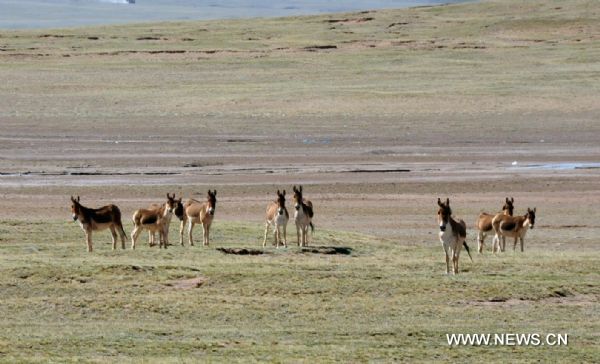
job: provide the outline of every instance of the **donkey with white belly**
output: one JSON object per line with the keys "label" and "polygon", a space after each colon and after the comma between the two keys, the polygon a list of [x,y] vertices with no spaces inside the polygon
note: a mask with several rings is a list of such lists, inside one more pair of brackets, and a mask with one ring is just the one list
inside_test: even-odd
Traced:
{"label": "donkey with white belly", "polygon": [[495,216],[500,215],[504,215],[513,216],[514,206],[514,198],[508,199],[510,198],[506,197],[505,203],[502,208],[502,213],[491,214],[483,212],[479,215],[475,225],[478,231],[478,252],[481,253],[483,252],[484,242],[487,235],[492,233],[493,229],[492,222]]}
{"label": "donkey with white belly", "polygon": [[302,190],[302,186],[297,187],[293,186],[295,206],[294,220],[296,225],[297,235],[297,241],[299,246],[308,246],[308,228],[310,227],[312,232],[314,233],[314,226],[312,223],[312,219],[314,215],[312,201],[303,199]]}
{"label": "donkey with white belly", "polygon": [[[498,215],[493,219],[492,223],[495,234],[492,250],[495,252],[497,246],[501,251],[505,251],[504,240],[505,237],[514,237],[514,243],[513,250],[516,250],[517,240],[520,240],[521,253],[524,251],[524,238],[528,230],[534,228],[536,215],[536,208],[532,209],[528,208],[526,214],[522,216],[515,216],[517,217],[502,215]],[[503,237],[503,243],[500,248],[500,237]]]}
{"label": "donkey with white belly", "polygon": [[180,228],[180,242],[183,247],[183,233],[185,225],[189,220],[188,230],[189,236],[189,244],[193,247],[193,238],[192,234],[193,228],[196,223],[201,223],[203,228],[203,245],[209,245],[209,237],[210,229],[214,216],[216,208],[216,199],[217,191],[208,190],[207,201],[203,203],[194,199],[189,200],[183,205],[184,210],[183,217]]}
{"label": "donkey with white belly", "polygon": [[92,239],[92,232],[110,228],[112,236],[112,249],[115,250],[116,246],[117,232],[120,236],[123,250],[125,247],[126,234],[123,228],[121,217],[121,213],[118,207],[112,204],[95,209],[86,207],[80,204],[80,197],[75,198],[71,196],[72,205],[71,209],[73,220],[78,221],[86,236],[87,248],[88,252],[93,252]]}
{"label": "donkey with white belly", "polygon": [[140,209],[136,210],[132,217],[134,225],[134,228],[131,235],[131,248],[135,249],[137,240],[143,229],[147,229],[152,235],[152,239],[154,242],[154,236],[157,231],[159,234],[159,248],[167,248],[167,239],[168,225],[171,219],[173,211],[176,205],[175,194],[171,197],[167,192],[167,201],[163,204],[156,208],[148,209]]}
{"label": "donkey with white belly", "polygon": [[458,266],[459,256],[463,245],[472,261],[468,245],[465,243],[466,238],[466,223],[462,220],[457,221],[452,218],[452,211],[449,204],[449,199],[447,198],[445,205],[438,197],[438,203],[439,209],[437,214],[439,229],[440,227],[439,237],[445,252],[447,269],[445,273],[450,274],[450,260],[452,258],[453,274],[458,274],[459,270]]}
{"label": "donkey with white belly", "polygon": [[[277,189],[277,200],[269,203],[266,212],[266,220],[263,247],[267,246],[266,244],[269,227],[273,227],[274,231],[275,245],[278,249],[280,242],[287,248],[287,240],[286,231],[289,215],[287,208],[285,206],[285,197],[286,191],[281,192]],[[283,239],[281,239],[281,230],[283,230]]]}

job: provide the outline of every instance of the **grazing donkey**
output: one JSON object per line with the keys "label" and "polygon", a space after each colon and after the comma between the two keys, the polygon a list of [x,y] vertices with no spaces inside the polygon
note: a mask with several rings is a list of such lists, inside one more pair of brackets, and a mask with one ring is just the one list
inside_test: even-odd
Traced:
{"label": "grazing donkey", "polygon": [[[505,251],[505,246],[504,237],[514,237],[514,243],[513,250],[516,250],[517,240],[520,239],[521,252],[524,252],[524,238],[529,228],[533,229],[534,227],[536,215],[536,207],[532,211],[529,207],[526,214],[522,216],[515,216],[517,217],[502,215],[498,215],[493,219],[492,223],[495,233],[492,250],[496,252],[496,245],[501,251]],[[501,247],[500,245],[500,237],[504,239]]]}
{"label": "grazing donkey", "polygon": [[96,209],[86,207],[80,204],[80,197],[75,198],[71,195],[71,200],[72,204],[71,208],[73,220],[78,221],[86,236],[87,248],[88,253],[93,251],[92,240],[92,231],[99,231],[108,228],[111,230],[112,238],[112,249],[115,250],[116,246],[117,232],[120,236],[123,250],[125,247],[126,234],[123,228],[121,217],[121,213],[118,207],[112,204]]}
{"label": "grazing donkey", "polygon": [[297,242],[299,246],[307,246],[308,240],[307,236],[308,234],[308,227],[310,226],[312,232],[314,233],[314,226],[312,223],[312,219],[314,215],[312,202],[303,198],[301,184],[297,189],[295,185],[293,186],[295,207],[294,220],[296,225],[297,235]]}
{"label": "grazing donkey", "polygon": [[[287,208],[285,206],[285,197],[286,191],[281,192],[277,189],[277,200],[269,203],[266,212],[266,220],[263,247],[265,247],[268,233],[270,225],[274,230],[275,245],[278,249],[280,242],[287,248],[287,240],[286,231],[289,215]],[[281,238],[281,234],[280,227],[283,231],[283,241]]]}
{"label": "grazing donkey", "polygon": [[189,221],[188,229],[189,237],[189,244],[193,247],[193,238],[192,234],[193,228],[196,223],[202,223],[203,229],[203,245],[209,245],[209,232],[211,224],[213,220],[216,207],[216,199],[217,191],[212,192],[209,188],[207,196],[207,201],[203,203],[194,199],[189,200],[183,205],[184,210],[183,217],[180,228],[180,242],[183,247],[183,232],[185,224]]}
{"label": "grazing donkey", "polygon": [[506,197],[505,203],[502,208],[502,212],[495,214],[491,214],[483,212],[479,215],[475,225],[478,232],[478,251],[480,254],[483,252],[484,242],[485,238],[493,231],[492,222],[493,218],[498,214],[502,214],[510,216],[513,216],[514,206],[514,198],[508,199],[510,198]]}
{"label": "grazing donkey", "polygon": [[173,211],[176,206],[175,193],[172,197],[167,192],[167,200],[164,204],[154,208],[148,209],[140,209],[136,210],[132,217],[134,228],[131,235],[131,248],[135,249],[137,240],[143,229],[147,229],[152,235],[152,243],[154,243],[154,237],[156,232],[159,232],[159,248],[167,248],[168,238],[168,226],[170,223]]}
{"label": "grazing donkey", "polygon": [[445,205],[438,197],[438,203],[439,209],[437,215],[438,223],[440,230],[439,237],[445,252],[447,268],[446,270],[446,274],[450,274],[450,257],[452,258],[453,268],[453,274],[458,274],[459,270],[458,265],[459,257],[462,246],[464,246],[472,262],[472,259],[468,246],[466,243],[466,223],[462,220],[457,221],[452,218],[452,211],[449,204],[449,199],[447,198]]}

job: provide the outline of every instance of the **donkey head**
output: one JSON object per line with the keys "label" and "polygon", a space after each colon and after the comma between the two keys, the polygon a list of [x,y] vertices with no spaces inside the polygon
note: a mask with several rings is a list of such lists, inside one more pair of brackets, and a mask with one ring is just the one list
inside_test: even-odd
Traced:
{"label": "donkey head", "polygon": [[72,217],[74,221],[76,221],[81,212],[81,209],[80,198],[78,195],[76,199],[72,196],[71,197],[71,203],[72,201],[71,207]]}
{"label": "donkey head", "polygon": [[530,228],[533,229],[534,227],[535,221],[536,207],[534,207],[532,211],[529,207],[525,216],[529,221]]}
{"label": "donkey head", "polygon": [[514,205],[514,198],[508,199],[510,198],[506,197],[505,203],[502,208],[502,210],[510,216],[513,216],[514,208],[513,203]]}
{"label": "donkey head", "polygon": [[165,204],[165,210],[164,214],[166,215],[173,212],[176,207],[175,193],[172,197],[168,192],[167,194],[167,201]]}
{"label": "donkey head", "polygon": [[[174,206],[173,212],[178,219],[182,221],[184,217],[184,207],[182,202],[182,198],[181,197],[178,199],[173,201],[175,202],[175,208]],[[175,196],[174,194],[173,199]]]}
{"label": "donkey head", "polygon": [[282,193],[278,190],[277,189],[277,193],[278,197],[277,199],[278,209],[278,213],[279,215],[283,215],[285,210],[285,196],[286,192],[284,189]]}
{"label": "donkey head", "polygon": [[293,187],[294,194],[293,198],[295,203],[295,206],[294,206],[296,210],[299,210],[303,202],[302,190],[302,186],[300,185],[297,189],[295,185]]}
{"label": "donkey head", "polygon": [[449,198],[447,198],[446,203],[443,203],[439,197],[438,199],[438,203],[439,209],[437,215],[438,222],[440,230],[442,232],[446,230],[446,226],[452,213],[449,203]]}
{"label": "donkey head", "polygon": [[210,215],[214,215],[216,208],[216,197],[217,193],[216,188],[213,193],[209,188],[207,195],[208,208],[208,212]]}

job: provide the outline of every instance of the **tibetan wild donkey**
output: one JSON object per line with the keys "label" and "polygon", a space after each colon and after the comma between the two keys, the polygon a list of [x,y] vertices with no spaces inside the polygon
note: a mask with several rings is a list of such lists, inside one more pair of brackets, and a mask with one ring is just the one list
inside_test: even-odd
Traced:
{"label": "tibetan wild donkey", "polygon": [[188,200],[183,206],[184,210],[180,228],[180,243],[183,247],[183,233],[185,225],[189,220],[188,230],[189,238],[189,244],[193,247],[193,238],[192,234],[193,228],[196,223],[201,223],[203,228],[203,245],[209,245],[209,238],[210,226],[211,226],[216,208],[216,199],[217,191],[212,192],[209,188],[207,195],[207,201],[203,203],[194,199]]}
{"label": "tibetan wild donkey", "polygon": [[168,229],[173,212],[176,208],[177,200],[175,200],[175,193],[171,197],[167,192],[167,201],[163,204],[154,208],[148,209],[140,209],[136,210],[132,217],[134,228],[131,235],[131,248],[135,249],[137,240],[143,229],[147,229],[152,235],[152,242],[154,242],[154,236],[157,231],[159,234],[159,248],[164,247],[166,250],[168,241]]}
{"label": "tibetan wild donkey", "polygon": [[[175,207],[173,210],[173,214],[181,221],[183,220],[183,216],[184,210],[182,200],[182,198],[178,198],[180,199],[175,200]],[[149,231],[149,246],[155,246],[155,234]],[[168,241],[170,224],[170,218],[166,226],[166,244],[169,245],[169,239]],[[152,209],[160,208],[162,206],[158,204],[151,204],[149,208]],[[174,193],[173,197],[174,199],[175,195]]]}
{"label": "tibetan wild donkey", "polygon": [[[273,227],[274,231],[275,246],[278,248],[281,242],[287,248],[287,241],[286,230],[289,219],[289,214],[287,209],[285,206],[285,197],[286,191],[281,192],[277,189],[277,200],[269,203],[266,212],[266,220],[263,247],[267,246],[266,244],[269,227]],[[281,230],[283,230],[283,240],[281,237]]]}
{"label": "tibetan wild donkey", "polygon": [[116,246],[117,232],[120,236],[123,250],[125,247],[126,234],[123,228],[121,217],[121,213],[118,207],[112,204],[95,209],[86,207],[80,204],[80,197],[75,198],[71,195],[71,200],[72,204],[71,208],[73,220],[78,221],[86,236],[87,248],[88,252],[93,252],[92,239],[92,232],[103,230],[107,228],[111,229],[112,239],[112,249],[115,250]]}
{"label": "tibetan wild donkey", "polygon": [[484,241],[488,234],[491,234],[493,230],[492,221],[495,216],[505,214],[503,215],[513,216],[514,208],[514,198],[508,199],[510,198],[506,197],[505,203],[502,208],[502,212],[494,214],[491,214],[483,212],[479,215],[475,225],[478,232],[478,253],[483,253]]}
{"label": "tibetan wild donkey", "polygon": [[459,270],[458,265],[459,257],[462,246],[464,246],[472,262],[472,259],[468,246],[466,243],[466,223],[462,220],[457,221],[452,218],[452,211],[449,204],[449,199],[447,198],[445,205],[438,197],[438,203],[439,209],[437,215],[438,223],[440,230],[439,237],[445,252],[447,269],[445,273],[450,274],[450,258],[452,259],[453,269],[453,274],[458,274]]}
{"label": "tibetan wild donkey", "polygon": [[[521,252],[524,252],[524,238],[529,228],[533,229],[534,227],[536,215],[536,207],[532,211],[529,207],[526,214],[522,216],[514,216],[498,215],[493,219],[492,223],[495,233],[492,250],[496,252],[496,246],[503,251],[505,250],[505,246],[504,237],[514,237],[514,243],[513,250],[516,250],[517,240],[520,239]],[[504,238],[501,248],[500,246],[500,237]]]}
{"label": "tibetan wild donkey", "polygon": [[312,202],[303,198],[302,191],[302,186],[297,187],[293,185],[295,208],[294,217],[297,233],[297,242],[299,246],[308,246],[308,229],[310,225],[310,229],[314,234],[314,226],[312,223],[312,219],[314,215]]}

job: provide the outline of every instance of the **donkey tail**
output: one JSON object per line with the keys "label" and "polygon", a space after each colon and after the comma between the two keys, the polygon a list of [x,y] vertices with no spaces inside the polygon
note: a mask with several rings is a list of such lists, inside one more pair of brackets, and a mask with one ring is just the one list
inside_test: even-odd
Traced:
{"label": "donkey tail", "polygon": [[314,233],[314,226],[312,222],[312,220],[309,224],[311,228],[311,232]]}
{"label": "donkey tail", "polygon": [[115,221],[115,223],[119,228],[120,229],[122,234],[126,236],[128,236],[127,235],[124,230],[122,222],[121,212],[119,208],[115,205],[113,205],[113,209]]}
{"label": "donkey tail", "polygon": [[471,261],[473,261],[470,251],[469,247],[466,242],[467,241],[463,241],[463,245],[465,248],[469,256]]}

